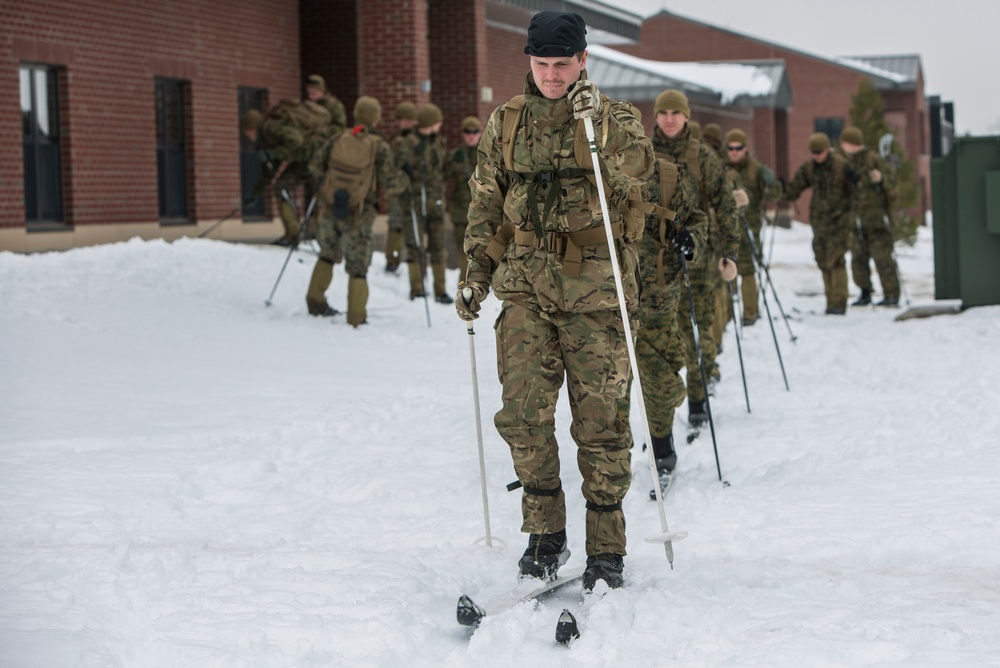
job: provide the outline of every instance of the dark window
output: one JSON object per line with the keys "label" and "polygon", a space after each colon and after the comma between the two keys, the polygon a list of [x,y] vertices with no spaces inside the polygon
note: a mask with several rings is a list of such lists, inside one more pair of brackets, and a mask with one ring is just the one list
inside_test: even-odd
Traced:
{"label": "dark window", "polygon": [[[245,200],[251,193],[261,173],[261,159],[255,143],[251,141],[240,131],[240,164],[241,186],[241,201]],[[249,110],[253,109],[263,112],[266,93],[263,89],[240,87],[238,91],[238,110],[240,119]],[[263,197],[258,197],[251,203],[242,207],[242,216],[246,219],[265,219],[265,205]]]}
{"label": "dark window", "polygon": [[187,191],[186,131],[185,121],[184,81],[156,78],[155,83],[157,142],[157,158],[159,205],[159,216],[162,221],[187,221],[188,214]]}
{"label": "dark window", "polygon": [[59,138],[59,124],[57,86],[57,69],[40,65],[21,65],[20,70],[20,94],[23,134],[25,213],[26,222],[62,221],[62,177]]}
{"label": "dark window", "polygon": [[845,126],[845,120],[841,117],[832,117],[830,118],[817,118],[814,122],[815,132],[823,132],[827,134],[830,140],[832,145],[836,146],[841,132]]}

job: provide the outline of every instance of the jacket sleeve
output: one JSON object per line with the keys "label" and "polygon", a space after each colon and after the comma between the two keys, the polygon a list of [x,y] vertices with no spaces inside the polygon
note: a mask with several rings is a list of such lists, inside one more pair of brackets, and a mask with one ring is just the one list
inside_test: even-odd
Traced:
{"label": "jacket sleeve", "polygon": [[614,193],[614,205],[621,205],[627,198],[632,187],[636,185],[644,185],[653,175],[655,160],[651,141],[645,134],[644,129],[629,105],[604,97],[603,101],[608,107],[608,112],[594,128],[602,170],[602,177]]}
{"label": "jacket sleeve", "polygon": [[477,283],[488,289],[496,265],[486,254],[486,250],[504,220],[503,206],[509,184],[504,167],[501,144],[501,133],[503,125],[503,106],[493,112],[487,122],[479,144],[477,165],[469,182],[472,192],[472,200],[469,208],[468,221],[464,243],[464,252],[468,259],[467,282]]}
{"label": "jacket sleeve", "polygon": [[792,180],[787,184],[784,195],[785,200],[795,201],[806,188],[810,188],[812,184],[808,174],[808,161],[800,166],[793,176]]}
{"label": "jacket sleeve", "polygon": [[387,142],[379,140],[376,159],[378,185],[386,197],[396,197],[403,191],[403,180],[405,176],[397,169],[391,148]]}
{"label": "jacket sleeve", "polygon": [[742,227],[742,218],[732,193],[734,184],[726,175],[726,171],[721,159],[716,156],[703,144],[699,156],[704,183],[710,204],[715,210],[719,228],[719,242],[717,246],[722,255],[736,257],[739,250]]}

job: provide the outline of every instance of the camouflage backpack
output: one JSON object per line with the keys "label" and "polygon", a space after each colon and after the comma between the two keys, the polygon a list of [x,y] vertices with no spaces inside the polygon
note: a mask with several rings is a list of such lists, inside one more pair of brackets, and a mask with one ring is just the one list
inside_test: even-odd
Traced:
{"label": "camouflage backpack", "polygon": [[331,141],[328,160],[321,193],[323,200],[330,203],[333,217],[342,220],[347,218],[349,214],[356,214],[360,212],[368,195],[372,190],[375,184],[376,155],[379,138],[368,133],[363,126],[358,126],[353,131],[341,133]]}
{"label": "camouflage backpack", "polygon": [[321,105],[310,100],[297,101],[284,99],[268,111],[268,120],[280,120],[291,124],[309,134],[328,134],[331,117],[329,111]]}
{"label": "camouflage backpack", "polygon": [[259,132],[262,146],[276,155],[279,159],[297,162],[307,162],[313,151],[329,136],[331,119],[330,112],[319,104],[308,100],[300,101],[284,99],[268,110]]}

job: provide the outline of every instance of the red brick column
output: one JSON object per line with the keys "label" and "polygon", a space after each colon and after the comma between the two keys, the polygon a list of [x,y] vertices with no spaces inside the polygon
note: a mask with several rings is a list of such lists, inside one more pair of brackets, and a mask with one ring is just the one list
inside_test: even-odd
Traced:
{"label": "red brick column", "polygon": [[423,0],[366,0],[359,4],[358,27],[358,95],[376,96],[383,108],[383,127],[391,129],[393,108],[401,101],[410,101],[419,106],[431,100],[431,95],[420,87],[430,79],[430,47],[428,42],[427,3]]}
{"label": "red brick column", "polygon": [[460,146],[460,122],[466,116],[477,115],[483,123],[496,105],[492,103],[481,103],[481,88],[488,78],[485,0],[429,0],[430,63],[432,83],[431,99],[444,111],[445,123],[442,132],[448,139],[449,146]]}

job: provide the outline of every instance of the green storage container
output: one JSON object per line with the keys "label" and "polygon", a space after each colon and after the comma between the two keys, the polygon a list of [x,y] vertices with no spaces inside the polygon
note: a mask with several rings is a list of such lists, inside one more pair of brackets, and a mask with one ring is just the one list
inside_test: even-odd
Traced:
{"label": "green storage container", "polygon": [[945,157],[932,160],[931,167],[933,206],[935,285],[935,299],[961,299],[963,308],[1000,304],[1000,137],[965,137],[956,139],[952,151]]}

